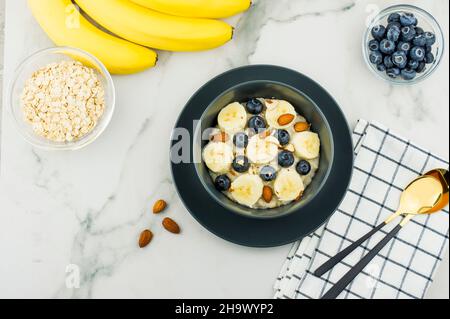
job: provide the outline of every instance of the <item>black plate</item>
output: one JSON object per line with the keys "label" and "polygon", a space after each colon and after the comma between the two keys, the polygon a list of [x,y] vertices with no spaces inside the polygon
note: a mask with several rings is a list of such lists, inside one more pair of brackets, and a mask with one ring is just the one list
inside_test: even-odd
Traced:
{"label": "black plate", "polygon": [[[335,100],[318,84],[302,74],[282,67],[266,65],[256,65],[243,67],[229,71],[213,79],[205,85],[190,99],[177,121],[176,128],[183,128],[190,133],[190,150],[194,149],[193,144],[194,129],[193,122],[200,119],[206,108],[219,96],[231,88],[244,82],[259,81],[269,81],[282,83],[300,91],[318,106],[328,122],[332,133],[334,153],[329,175],[320,192],[299,210],[282,217],[267,219],[256,219],[232,213],[217,202],[205,189],[197,173],[191,154],[189,163],[171,163],[172,175],[179,195],[184,204],[195,219],[207,229],[216,235],[224,239],[237,244],[254,247],[272,247],[286,244],[296,241],[313,232],[323,224],[334,212],[341,202],[348,188],[352,176],[353,160],[353,149],[351,133],[344,115]],[[175,145],[179,140],[173,140],[171,146]]]}

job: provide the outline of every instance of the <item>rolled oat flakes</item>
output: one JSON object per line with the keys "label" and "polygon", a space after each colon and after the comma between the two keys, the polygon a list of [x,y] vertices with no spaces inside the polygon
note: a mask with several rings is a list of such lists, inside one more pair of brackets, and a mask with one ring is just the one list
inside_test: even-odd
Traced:
{"label": "rolled oat flakes", "polygon": [[21,97],[21,104],[25,119],[32,127],[35,134],[56,142],[70,142],[81,138],[93,130],[104,111],[105,105],[104,89],[94,70],[76,61],[64,61],[57,63],[52,63],[34,72],[26,82]]}

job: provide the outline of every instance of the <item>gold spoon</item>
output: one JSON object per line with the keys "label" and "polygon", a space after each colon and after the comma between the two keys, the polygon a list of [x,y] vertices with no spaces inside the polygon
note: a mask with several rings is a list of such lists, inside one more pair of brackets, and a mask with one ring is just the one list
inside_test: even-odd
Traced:
{"label": "gold spoon", "polygon": [[[406,203],[405,199],[408,193],[412,191],[412,187],[415,185],[417,180],[422,178],[422,176],[413,181],[407,186],[402,194],[402,196],[399,209],[382,223],[363,236],[359,239],[331,258],[315,270],[314,275],[319,278],[331,269],[368,239],[380,230],[385,226],[393,221],[401,215],[407,215],[409,210],[405,207]],[[430,214],[439,211],[447,205],[449,201],[449,172],[444,169],[435,169],[428,172],[423,176],[432,176],[438,179],[441,183],[444,190],[439,204],[428,210],[425,210],[421,213]]]}
{"label": "gold spoon", "polygon": [[[406,215],[403,220],[360,261],[343,276],[321,299],[335,299],[387,244],[414,216],[422,214],[430,214],[438,212],[448,204],[449,198],[449,173],[447,170],[439,169],[430,172],[416,179],[408,185],[402,194],[399,208],[397,212],[390,217],[382,224],[369,233],[371,235],[396,218],[401,215]],[[366,240],[369,236],[363,236]],[[340,257],[339,254],[334,257]]]}

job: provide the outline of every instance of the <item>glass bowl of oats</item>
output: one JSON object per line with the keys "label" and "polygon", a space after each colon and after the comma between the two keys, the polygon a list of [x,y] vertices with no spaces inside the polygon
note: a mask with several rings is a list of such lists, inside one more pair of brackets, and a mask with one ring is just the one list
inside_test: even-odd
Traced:
{"label": "glass bowl of oats", "polygon": [[26,141],[37,147],[50,150],[74,150],[79,149],[93,142],[106,129],[113,115],[115,104],[115,93],[113,81],[105,66],[96,58],[87,52],[75,48],[65,47],[56,47],[39,51],[27,58],[18,68],[10,88],[9,97],[9,103],[14,120],[19,131]]}

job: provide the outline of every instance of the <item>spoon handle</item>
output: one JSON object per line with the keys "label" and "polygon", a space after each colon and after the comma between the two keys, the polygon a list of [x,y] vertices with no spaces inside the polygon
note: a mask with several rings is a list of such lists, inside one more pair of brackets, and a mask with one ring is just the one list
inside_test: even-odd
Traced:
{"label": "spoon handle", "polygon": [[383,222],[375,228],[374,228],[369,232],[337,254],[331,258],[323,264],[317,268],[313,274],[317,277],[321,277],[323,275],[331,269],[352,252],[368,239],[380,230],[388,223]]}
{"label": "spoon handle", "polygon": [[354,280],[357,275],[363,271],[363,270],[372,260],[391,240],[403,227],[404,223],[398,225],[389,233],[365,256],[352,268],[324,295],[323,295],[321,299],[336,299],[347,286]]}

